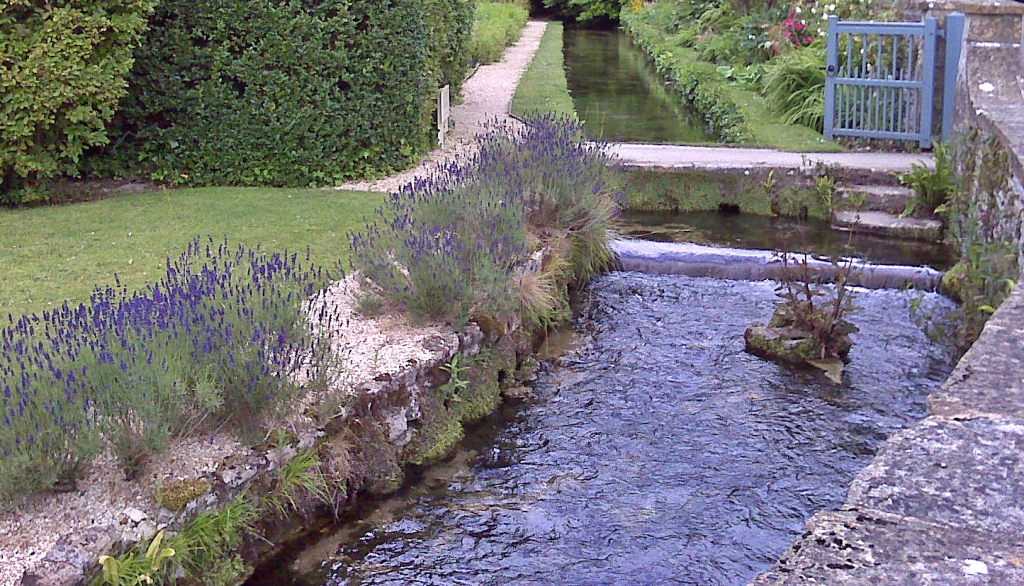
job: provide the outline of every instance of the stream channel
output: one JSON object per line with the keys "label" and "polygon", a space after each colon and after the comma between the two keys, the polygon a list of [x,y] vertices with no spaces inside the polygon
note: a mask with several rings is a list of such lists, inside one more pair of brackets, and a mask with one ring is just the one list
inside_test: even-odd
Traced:
{"label": "stream channel", "polygon": [[566,28],[564,35],[563,50],[567,82],[577,113],[584,122],[584,129],[589,139],[616,142],[687,144],[717,142],[702,119],[683,107],[640,49],[634,45],[626,34],[620,32]]}
{"label": "stream channel", "polygon": [[956,305],[932,292],[858,289],[851,321],[859,327],[842,385],[835,385],[818,372],[782,366],[745,353],[743,332],[750,324],[769,320],[776,300],[773,283],[615,272],[598,278],[583,292],[582,309],[571,330],[551,341],[559,358],[545,363],[535,384],[536,400],[507,405],[473,428],[450,460],[428,469],[393,497],[360,506],[338,525],[264,567],[249,585],[644,585],[649,584],[742,585],[768,569],[795,539],[812,513],[841,506],[851,481],[891,433],[926,416],[926,396],[940,386],[952,368],[946,351],[927,337],[910,314],[944,316]]}

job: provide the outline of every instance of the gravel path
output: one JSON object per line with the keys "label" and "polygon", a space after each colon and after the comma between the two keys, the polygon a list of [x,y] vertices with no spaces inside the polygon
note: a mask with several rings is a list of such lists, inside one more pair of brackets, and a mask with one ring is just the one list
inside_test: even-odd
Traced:
{"label": "gravel path", "polygon": [[454,125],[445,146],[431,151],[420,165],[412,169],[379,180],[351,182],[340,185],[337,189],[392,192],[416,178],[430,174],[437,164],[472,153],[474,138],[484,131],[487,123],[496,119],[500,121],[511,121],[510,113],[511,103],[520,79],[534,57],[547,26],[546,21],[530,21],[523,30],[519,41],[507,49],[501,61],[481,66],[465,83],[462,90],[462,104],[452,105],[451,114]]}

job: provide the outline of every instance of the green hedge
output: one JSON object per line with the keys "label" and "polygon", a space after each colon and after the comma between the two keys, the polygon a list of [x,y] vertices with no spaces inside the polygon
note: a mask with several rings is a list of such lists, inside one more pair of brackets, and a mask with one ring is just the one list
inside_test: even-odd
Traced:
{"label": "green hedge", "polygon": [[405,166],[430,145],[435,91],[443,83],[459,84],[464,70],[463,53],[471,25],[471,8],[465,0],[164,0],[151,18],[149,39],[137,52],[129,96],[118,116],[116,142],[93,163],[100,172],[110,173],[119,167],[162,181],[180,184],[299,186],[332,184],[348,178],[370,176]]}
{"label": "green hedge", "polygon": [[672,44],[663,32],[645,20],[643,12],[637,12],[628,6],[622,10],[620,21],[626,31],[648,56],[652,58],[659,73],[671,81],[676,92],[706,120],[714,133],[729,142],[742,142],[751,140],[751,134],[740,108],[731,97],[727,82],[712,63],[701,61],[695,50]]}
{"label": "green hedge", "polygon": [[518,40],[529,17],[528,9],[520,5],[508,3],[481,2],[476,5],[472,33],[467,53],[469,61],[484,64],[497,61],[502,58],[505,48]]}
{"label": "green hedge", "polygon": [[132,50],[140,42],[146,26],[146,17],[153,7],[153,0],[77,0],[48,4],[27,0],[0,0],[0,165],[0,203],[20,203],[38,199],[40,191],[34,188],[60,173],[76,174],[78,159],[86,148],[107,143],[106,123],[110,121],[119,100],[125,95],[126,77],[132,65]]}

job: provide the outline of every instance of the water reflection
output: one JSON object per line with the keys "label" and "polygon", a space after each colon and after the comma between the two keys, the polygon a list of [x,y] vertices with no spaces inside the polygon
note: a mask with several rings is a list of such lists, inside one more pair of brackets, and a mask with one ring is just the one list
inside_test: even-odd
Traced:
{"label": "water reflection", "polygon": [[564,35],[564,53],[567,82],[578,114],[585,122],[585,131],[590,139],[618,142],[663,143],[701,143],[718,142],[708,131],[706,123],[681,106],[680,99],[670,92],[663,77],[657,74],[640,49],[633,45],[628,36],[617,31],[603,31],[567,29]]}

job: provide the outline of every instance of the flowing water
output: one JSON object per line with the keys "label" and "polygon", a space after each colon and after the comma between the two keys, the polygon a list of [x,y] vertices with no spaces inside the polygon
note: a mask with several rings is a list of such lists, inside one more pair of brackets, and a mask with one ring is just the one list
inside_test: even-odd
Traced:
{"label": "flowing water", "polygon": [[567,81],[576,111],[584,122],[585,131],[589,139],[617,142],[660,143],[703,143],[716,142],[703,120],[686,109],[647,60],[643,52],[632,43],[626,35],[617,31],[565,29],[563,48]]}
{"label": "flowing water", "polygon": [[947,270],[956,262],[949,248],[944,243],[903,240],[833,230],[828,222],[812,219],[777,218],[744,214],[728,214],[717,212],[695,212],[685,213],[625,211],[620,220],[620,230],[629,237],[665,242],[686,242],[724,247],[769,250],[784,250],[851,257],[878,264],[926,266],[939,270]]}
{"label": "flowing water", "polygon": [[769,567],[793,541],[814,511],[841,506],[849,483],[890,434],[925,416],[926,394],[938,388],[951,369],[943,349],[930,342],[910,317],[912,304],[924,313],[942,314],[954,306],[938,295],[889,290],[859,291],[852,320],[860,328],[841,387],[817,372],[792,369],[744,353],[743,331],[750,323],[769,319],[775,299],[772,283],[613,273],[597,279],[587,291],[582,315],[576,322],[577,347],[540,374],[534,402],[508,406],[473,430],[451,462],[434,468],[394,497],[356,512],[354,518],[262,571],[251,585],[549,585],[744,584]]}

